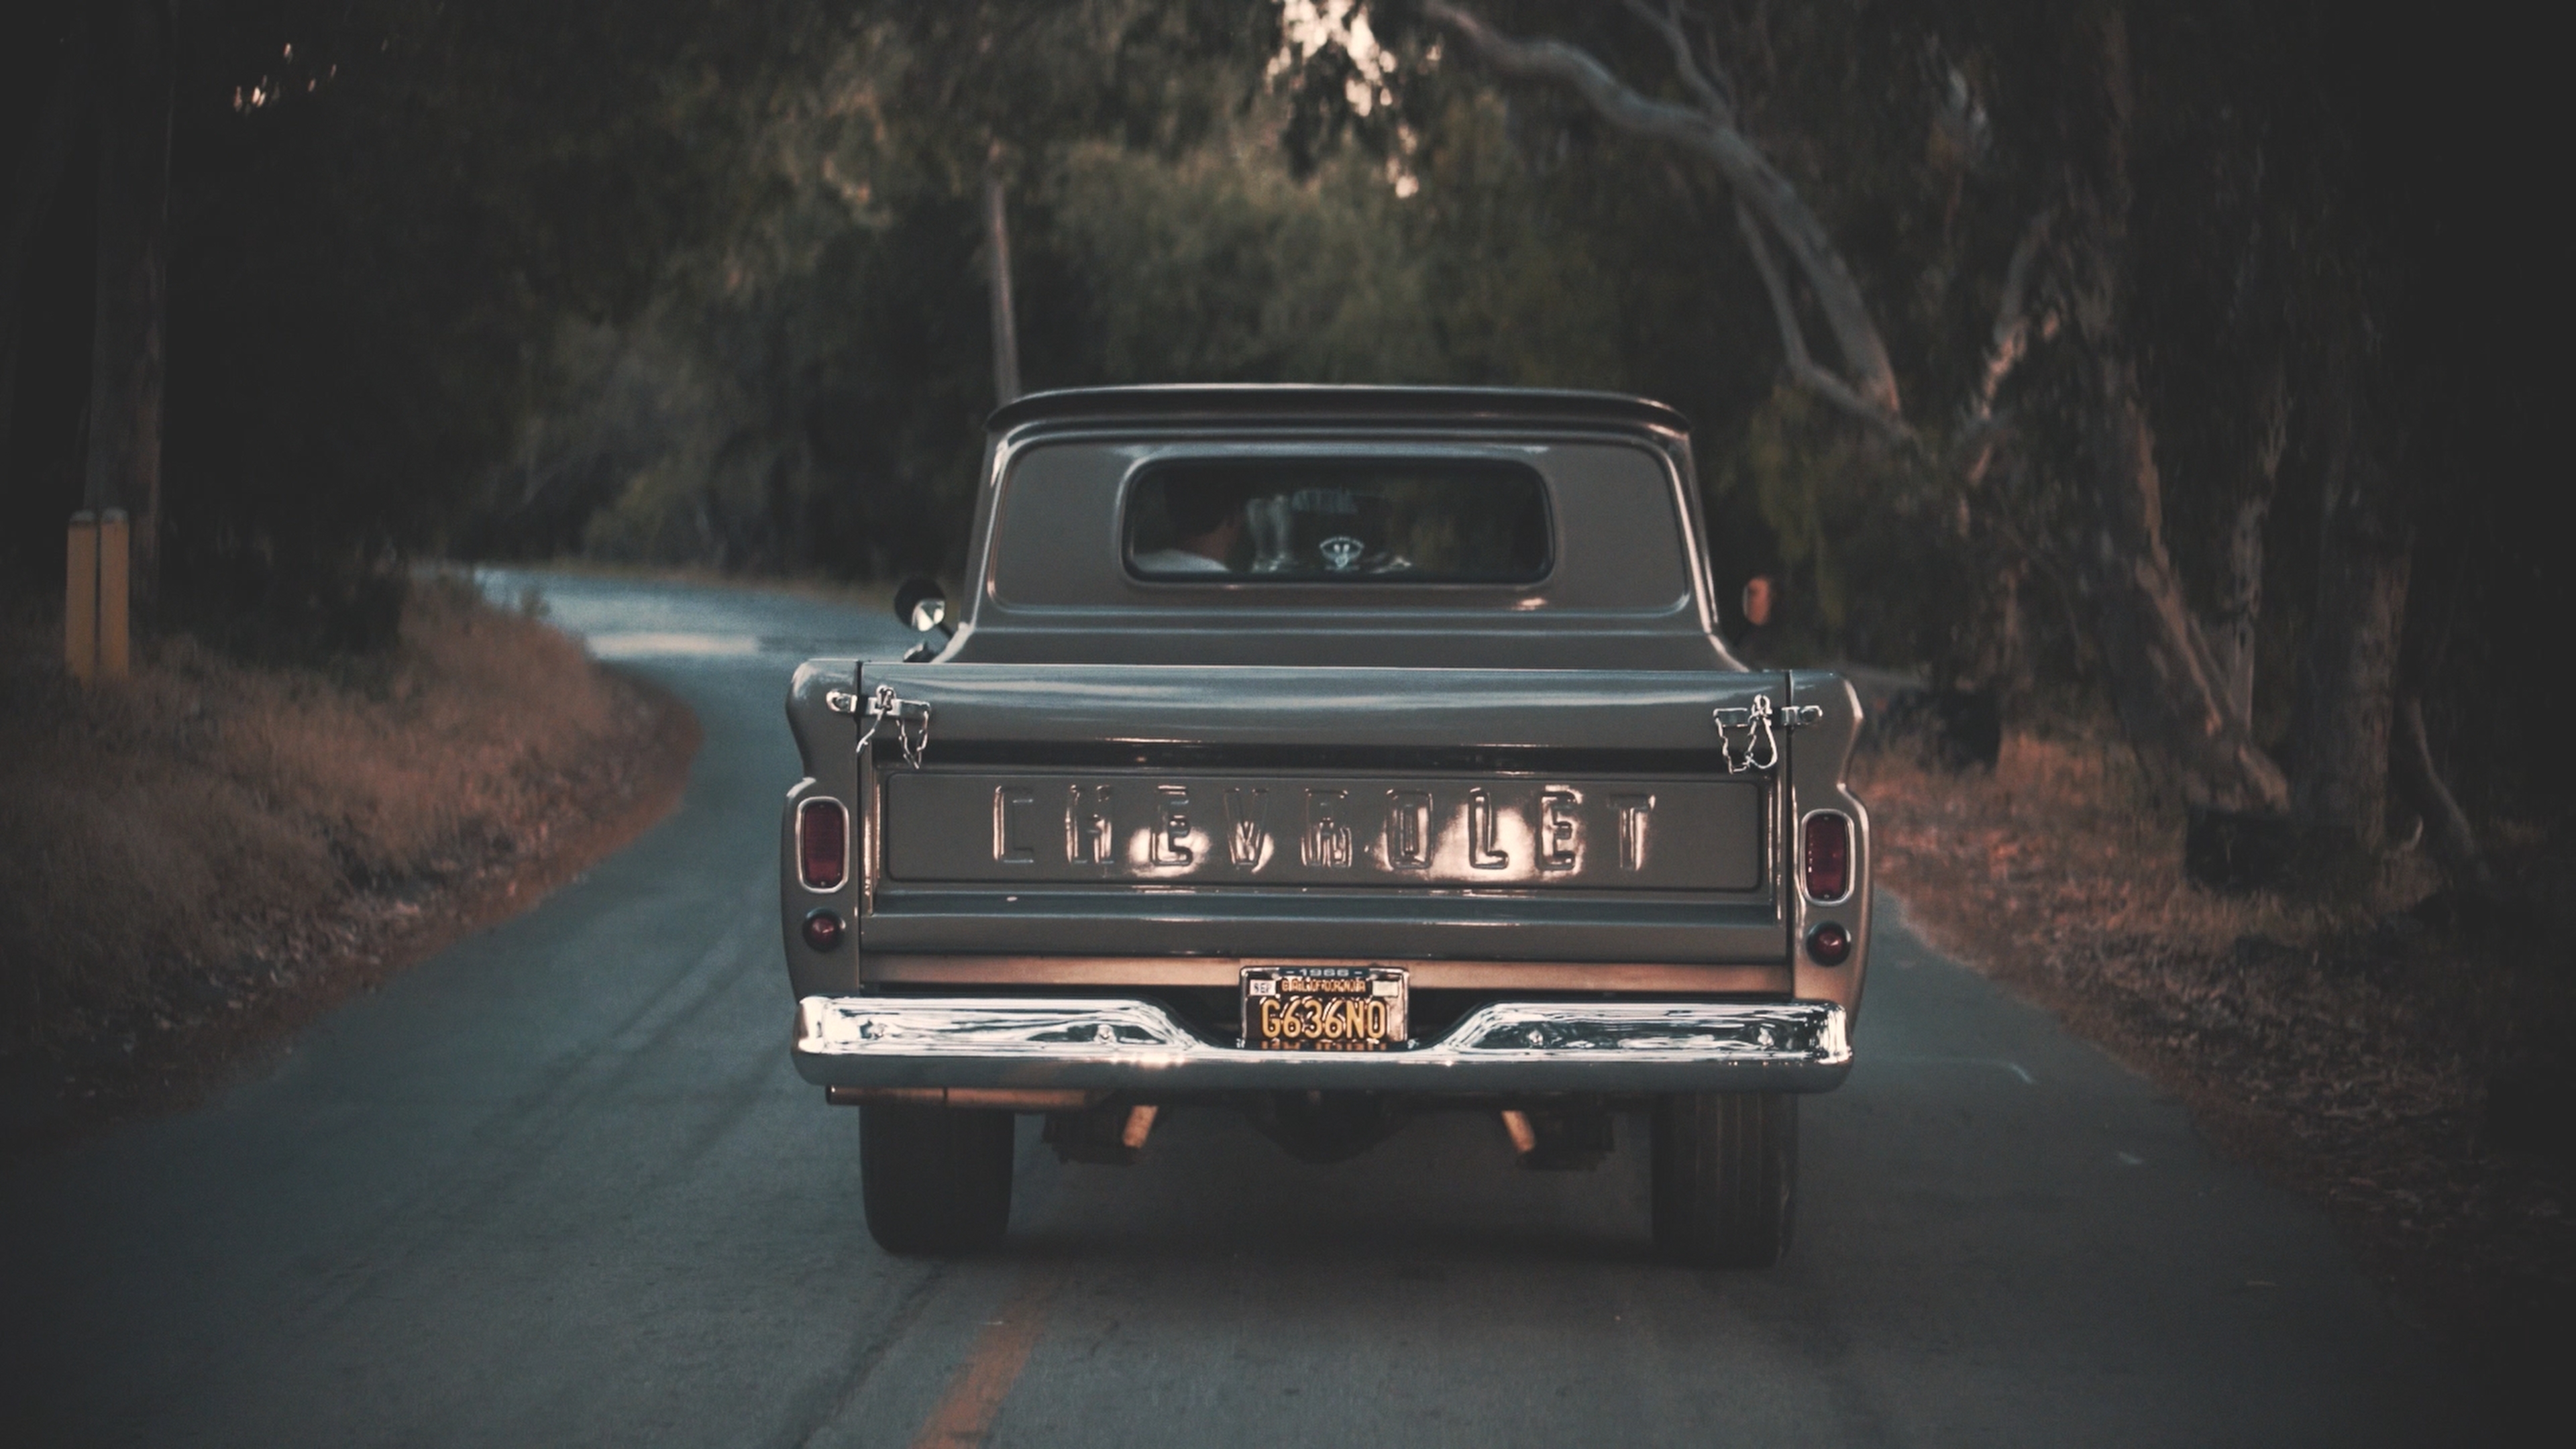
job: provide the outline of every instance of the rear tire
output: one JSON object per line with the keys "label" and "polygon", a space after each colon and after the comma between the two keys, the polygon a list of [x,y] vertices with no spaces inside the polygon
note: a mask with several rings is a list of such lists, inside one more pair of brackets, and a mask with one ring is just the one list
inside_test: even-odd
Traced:
{"label": "rear tire", "polygon": [[861,1106],[861,1167],[863,1206],[870,1235],[886,1251],[910,1255],[945,1255],[970,1251],[999,1241],[1007,1230],[1012,1186],[1015,1121],[1010,1112],[895,1105]]}
{"label": "rear tire", "polygon": [[1797,1097],[1789,1094],[1691,1093],[1659,1096],[1654,1104],[1651,1158],[1653,1236],[1659,1253],[1673,1261],[1706,1268],[1762,1268],[1774,1265],[1786,1254],[1792,1235],[1796,1169]]}

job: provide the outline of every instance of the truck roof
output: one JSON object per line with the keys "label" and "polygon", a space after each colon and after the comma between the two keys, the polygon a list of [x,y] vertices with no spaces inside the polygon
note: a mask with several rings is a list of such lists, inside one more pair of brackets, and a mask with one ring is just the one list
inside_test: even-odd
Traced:
{"label": "truck roof", "polygon": [[1687,435],[1690,422],[1677,410],[1643,397],[1609,392],[1524,388],[1284,384],[1183,384],[1066,389],[1029,394],[997,409],[988,417],[987,430],[998,434],[1030,423],[1105,420],[1192,422],[1213,419],[1252,419],[1301,422],[1351,419],[1411,421],[1472,427],[1480,424],[1514,426],[1540,421],[1640,424]]}

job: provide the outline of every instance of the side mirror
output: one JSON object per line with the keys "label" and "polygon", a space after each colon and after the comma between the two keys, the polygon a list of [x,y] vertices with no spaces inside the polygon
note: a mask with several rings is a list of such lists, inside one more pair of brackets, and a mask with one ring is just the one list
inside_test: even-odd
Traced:
{"label": "side mirror", "polygon": [[935,629],[953,633],[948,624],[948,605],[941,587],[931,579],[916,576],[899,587],[893,598],[893,609],[897,618],[913,630],[926,633]]}

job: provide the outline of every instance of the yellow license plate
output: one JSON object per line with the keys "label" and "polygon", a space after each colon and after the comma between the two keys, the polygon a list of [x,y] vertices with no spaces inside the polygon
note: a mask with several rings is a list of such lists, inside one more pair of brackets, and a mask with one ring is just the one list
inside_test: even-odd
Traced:
{"label": "yellow license plate", "polygon": [[1242,971],[1243,1040],[1246,1046],[1264,1050],[1303,1051],[1380,1051],[1401,1047],[1408,1039],[1406,971],[1384,967],[1262,967]]}

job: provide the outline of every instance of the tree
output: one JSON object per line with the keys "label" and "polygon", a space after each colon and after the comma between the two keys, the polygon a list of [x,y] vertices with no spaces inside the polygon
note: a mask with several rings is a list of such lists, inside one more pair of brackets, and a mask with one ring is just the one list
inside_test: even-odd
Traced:
{"label": "tree", "polygon": [[[1739,124],[1739,102],[1696,17],[1630,0],[1627,7],[1669,52],[1683,101],[1646,94],[1576,45],[1512,38],[1451,0],[1428,0],[1424,11],[1499,73],[1565,85],[1617,129],[1682,146],[1716,166],[1736,194],[1736,226],[1765,285],[1790,377],[1887,440],[1912,448],[1953,487],[1981,481],[2005,424],[1998,397],[2030,350],[2030,271],[2042,250],[2071,320],[2084,385],[2071,399],[2081,411],[2081,456],[2092,522],[2075,560],[2116,711],[2134,744],[2173,775],[2189,798],[2225,810],[2286,810],[2294,792],[2255,736],[2250,700],[2195,615],[2164,535],[2164,491],[2130,323],[2130,136],[2135,108],[2126,16],[2116,5],[2088,5],[2063,23],[2060,52],[2047,60],[2078,80],[2058,97],[2059,184],[2015,244],[1971,398],[1957,422],[1936,429],[1906,415],[1880,326],[1835,238]],[[1777,241],[1838,348],[1842,372],[1818,364],[1801,325],[1801,296],[1769,252]]]}
{"label": "tree", "polygon": [[128,0],[96,11],[105,84],[99,88],[95,311],[84,506],[93,510],[124,507],[132,517],[132,591],[147,612],[157,590],[161,496],[166,297],[169,237],[169,172],[174,72],[172,20],[167,0]]}
{"label": "tree", "polygon": [[[866,4],[813,42],[813,63],[757,97],[750,173],[765,183],[719,238],[675,255],[651,306],[607,336],[587,328],[563,334],[574,386],[513,465],[493,469],[489,503],[464,541],[476,547],[554,547],[567,535],[604,554],[863,576],[953,566],[962,556],[982,419],[1001,395],[1095,378],[1110,344],[1054,221],[1062,176],[1090,146],[1145,158],[1179,156],[1230,123],[1259,84],[1277,16],[1259,3],[980,0],[936,7]],[[656,373],[685,404],[648,413],[624,405],[637,372]]]}
{"label": "tree", "polygon": [[[83,127],[89,90],[90,28],[83,17],[71,24],[58,45],[45,100],[17,169],[8,224],[0,234],[0,499],[16,493],[14,430],[20,364],[25,352],[25,302],[30,281],[30,265],[40,231],[48,220],[72,158],[75,137]],[[0,571],[10,562],[0,558]]]}

